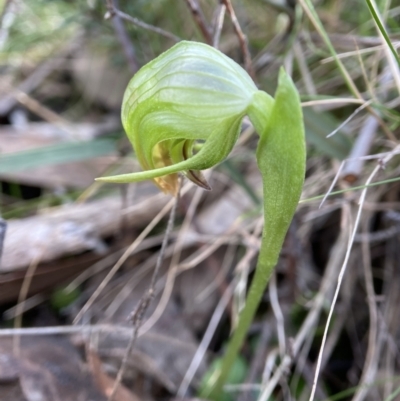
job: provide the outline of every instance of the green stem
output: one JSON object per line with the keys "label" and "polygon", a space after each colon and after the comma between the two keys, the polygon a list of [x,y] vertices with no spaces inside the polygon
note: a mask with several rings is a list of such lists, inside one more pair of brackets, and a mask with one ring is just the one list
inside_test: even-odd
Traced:
{"label": "green stem", "polygon": [[275,255],[271,255],[271,249],[265,238],[264,238],[255,272],[247,298],[245,306],[241,312],[239,318],[239,323],[230,340],[222,363],[220,373],[215,386],[210,394],[209,398],[216,401],[221,399],[222,388],[228,377],[231,369],[236,359],[255,314],[259,305],[276,263],[277,258],[280,254]]}

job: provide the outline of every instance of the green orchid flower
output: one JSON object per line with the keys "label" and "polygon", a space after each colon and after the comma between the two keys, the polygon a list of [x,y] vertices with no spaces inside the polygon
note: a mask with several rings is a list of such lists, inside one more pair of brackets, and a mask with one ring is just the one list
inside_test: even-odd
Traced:
{"label": "green orchid flower", "polygon": [[[238,324],[230,340],[219,371],[208,392],[210,398],[217,401],[220,397],[223,386],[230,372],[278,259],[285,236],[296,209],[304,181],[306,156],[302,110],[298,93],[291,79],[284,70],[280,71],[278,85],[274,98],[257,88],[247,73],[235,62],[217,50],[207,45],[194,42],[180,42],[145,66],[132,78],[124,95],[122,110],[122,122],[144,172],[98,178],[103,182],[127,183],[151,179],[165,192],[176,195],[178,188],[177,173],[183,173],[187,178],[206,189],[210,188],[201,171],[218,164],[226,158],[236,143],[244,116],[248,116],[260,137],[256,153],[257,163],[263,180],[264,226],[260,252],[255,272],[244,307],[239,316]],[[203,144],[196,153],[198,140]]]}
{"label": "green orchid flower", "polygon": [[[266,111],[271,109],[274,100],[266,93],[258,90],[248,74],[235,62],[217,50],[204,44],[193,42],[180,42],[145,66],[132,78],[125,92],[122,109],[122,122],[144,172],[99,178],[100,181],[123,183],[134,182],[151,178],[164,192],[176,194],[177,188],[177,173],[182,172],[193,182],[207,189],[211,189],[200,171],[220,163],[227,157],[237,140],[243,118],[247,113],[257,128],[261,130],[266,121]],[[198,154],[192,151],[196,141],[204,141]]]}

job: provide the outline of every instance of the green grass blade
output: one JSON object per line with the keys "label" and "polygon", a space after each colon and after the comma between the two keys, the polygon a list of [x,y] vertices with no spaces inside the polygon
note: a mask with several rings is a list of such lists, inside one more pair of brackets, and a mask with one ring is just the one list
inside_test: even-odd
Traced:
{"label": "green grass blade", "polygon": [[398,64],[400,67],[400,59],[398,54],[392,43],[382,22],[371,0],[366,0],[369,9],[374,20],[386,43],[390,49]]}
{"label": "green grass blade", "polygon": [[0,155],[0,173],[10,173],[20,171],[51,165],[81,161],[112,153],[115,149],[116,141],[113,139],[107,139],[103,138],[85,142],[71,142],[54,145],[5,155]]}

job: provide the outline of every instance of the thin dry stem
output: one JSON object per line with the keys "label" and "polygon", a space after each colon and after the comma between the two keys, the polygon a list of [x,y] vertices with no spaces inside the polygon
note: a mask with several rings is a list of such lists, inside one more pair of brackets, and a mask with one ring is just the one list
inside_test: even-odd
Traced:
{"label": "thin dry stem", "polygon": [[332,287],[332,283],[335,279],[337,272],[342,261],[342,258],[345,253],[347,245],[347,234],[346,230],[342,230],[335,244],[332,249],[331,256],[327,267],[319,291],[313,300],[313,304],[297,335],[291,343],[290,349],[290,353],[286,354],[272,376],[266,383],[262,390],[258,401],[267,401],[271,396],[275,388],[298,354],[305,341],[309,338],[310,334],[315,328],[318,319],[322,309],[326,302],[326,300],[330,298],[333,291]]}
{"label": "thin dry stem", "polygon": [[212,41],[213,47],[214,47],[218,49],[219,45],[220,37],[222,31],[224,19],[225,18],[226,8],[225,4],[220,4],[218,9],[217,14],[216,22],[214,31],[213,42]]}
{"label": "thin dry stem", "polygon": [[109,18],[116,14],[120,18],[126,20],[139,27],[153,32],[172,40],[175,42],[179,42],[181,39],[177,36],[156,26],[151,25],[144,22],[135,17],[133,17],[123,12],[118,9],[108,0],[108,6],[109,10],[108,14],[106,14],[105,18]]}
{"label": "thin dry stem", "polygon": [[[22,325],[22,319],[25,301],[27,297],[32,280],[41,258],[39,254],[38,257],[31,263],[26,272],[19,294],[17,304],[15,321],[14,322],[14,328],[20,328]],[[20,337],[17,333],[14,337],[13,345],[13,349],[15,356],[20,356]]]}
{"label": "thin dry stem", "polygon": [[112,11],[117,8],[118,5],[117,0],[107,0],[107,4],[112,17],[112,21],[117,37],[120,42],[124,52],[127,61],[131,72],[134,73],[139,69],[139,66],[136,59],[134,46],[133,45],[128,34],[127,34],[122,18]]}
{"label": "thin dry stem", "polygon": [[198,3],[197,0],[185,0],[192,14],[194,19],[200,30],[206,42],[211,45],[212,43],[212,35],[211,30]]}
{"label": "thin dry stem", "polygon": [[250,52],[248,46],[247,39],[243,32],[238,20],[237,19],[236,14],[232,5],[231,0],[220,0],[222,4],[226,6],[228,12],[231,18],[232,23],[240,44],[241,49],[244,59],[245,69],[253,79],[255,76],[254,70],[252,64]]}
{"label": "thin dry stem", "polygon": [[284,324],[284,317],[279,303],[277,287],[276,271],[275,270],[271,276],[269,287],[269,293],[271,305],[276,321],[280,356],[283,358],[286,353],[286,340]]}
{"label": "thin dry stem", "polygon": [[[74,321],[75,324],[80,321],[83,316],[93,304],[98,297],[111,280],[112,278],[117,272],[129,257],[132,253],[141,243],[153,229],[169,211],[173,207],[175,203],[175,199],[171,199],[157,215],[153,219],[148,225],[122,255],[117,262],[112,268],[99,286],[86,303],[82,308],[75,318]],[[183,196],[192,186],[189,182],[181,191]]]}
{"label": "thin dry stem", "polygon": [[[362,257],[366,291],[367,293],[367,301],[369,313],[368,347],[362,374],[358,384],[358,388],[351,401],[360,401],[364,400],[369,390],[367,385],[371,383],[374,380],[378,365],[379,360],[377,343],[378,337],[378,318],[372,271],[370,249],[370,244],[364,240],[361,245],[362,249]],[[369,220],[364,218],[363,223],[363,233],[366,234],[368,232]]]}
{"label": "thin dry stem", "polygon": [[[171,210],[165,234],[157,260],[156,264],[147,293],[143,296],[135,310],[129,318],[133,324],[133,332],[119,370],[110,396],[109,401],[113,400],[127,366],[127,363],[130,356],[138,335],[139,329],[141,325],[143,317],[154,297],[156,281],[158,277],[164,257],[165,251],[169,240],[169,236],[173,229],[177,207],[180,196],[180,187]],[[182,178],[180,178],[180,186],[181,188]]]}
{"label": "thin dry stem", "polygon": [[184,219],[174,248],[169,270],[167,276],[167,278],[161,298],[156,308],[153,313],[143,325],[141,328],[141,335],[151,329],[161,316],[165,309],[172,293],[180,257],[183,247],[184,240],[186,236],[204,191],[202,188],[197,188]]}
{"label": "thin dry stem", "polygon": [[[356,233],[357,232],[366,195],[368,189],[366,188],[362,190],[359,202],[359,205],[355,221],[343,264],[340,270],[337,285],[325,327],[317,363],[314,381],[309,401],[313,401],[315,394],[316,386],[320,371],[323,352],[331,319],[341,286],[342,281],[344,276],[354,241]],[[394,156],[393,152],[396,152],[400,148],[399,144],[395,149],[386,156],[382,161],[383,164],[378,164],[373,171],[367,180],[365,185],[369,185],[375,176],[382,167],[384,165]]]}
{"label": "thin dry stem", "polygon": [[339,130],[340,130],[350,121],[360,112],[364,109],[368,107],[372,102],[372,100],[368,100],[370,101],[367,101],[356,109],[348,118],[344,121],[333,131],[329,134],[328,133],[327,138],[329,138],[336,134]]}
{"label": "thin dry stem", "polygon": [[317,95],[317,91],[315,86],[308,66],[306,62],[304,52],[301,45],[301,41],[296,41],[293,46],[293,50],[296,58],[303,81],[308,95],[315,96]]}
{"label": "thin dry stem", "polygon": [[248,245],[245,253],[238,263],[235,269],[235,276],[236,283],[234,291],[234,300],[232,314],[233,327],[237,327],[240,312],[245,306],[247,285],[248,283],[248,278],[251,260],[256,256],[259,251],[260,245],[260,236],[263,228],[264,220],[262,217],[257,220],[252,236],[243,231],[243,236],[244,236]]}
{"label": "thin dry stem", "polygon": [[233,285],[230,285],[225,291],[214,311],[208,326],[204,334],[201,342],[198,347],[189,367],[187,370],[178,390],[177,395],[180,399],[181,398],[185,397],[186,393],[193,378],[200,364],[203,359],[205,354],[212,339],[223,314],[227,307],[232,296],[233,289]]}
{"label": "thin dry stem", "polygon": [[321,105],[325,105],[338,104],[345,106],[347,104],[363,104],[364,100],[348,98],[337,98],[335,99],[328,99],[309,101],[303,102],[301,103],[302,107],[312,107]]}

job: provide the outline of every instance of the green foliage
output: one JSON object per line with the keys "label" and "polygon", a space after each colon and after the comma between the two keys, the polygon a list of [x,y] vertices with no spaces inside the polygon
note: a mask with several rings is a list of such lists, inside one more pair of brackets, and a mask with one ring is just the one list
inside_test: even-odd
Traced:
{"label": "green foliage", "polygon": [[[204,375],[202,379],[201,383],[199,387],[199,399],[207,396],[213,388],[216,376],[220,370],[222,365],[222,358],[216,358],[211,364],[207,371]],[[248,368],[247,364],[244,358],[238,356],[235,360],[228,376],[226,383],[227,384],[233,385],[242,383],[246,376]],[[226,393],[219,399],[222,401],[232,401],[235,399],[233,394]]]}
{"label": "green foliage", "polygon": [[332,131],[336,129],[339,123],[330,113],[319,113],[309,108],[305,108],[303,112],[305,125],[307,142],[315,147],[317,151],[327,156],[341,160],[345,159],[349,153],[351,148],[351,140],[346,136],[340,132],[329,138],[326,138]]}
{"label": "green foliage", "polygon": [[398,55],[397,51],[394,47],[389,37],[387,32],[379,15],[379,10],[377,10],[375,5],[373,4],[371,0],[366,0],[368,7],[375,22],[386,43],[393,55],[399,66],[400,66],[400,59]]}
{"label": "green foliage", "polygon": [[76,300],[79,296],[81,292],[77,289],[71,290],[73,291],[67,291],[65,287],[55,290],[51,296],[50,302],[53,308],[58,311],[68,306]]}

